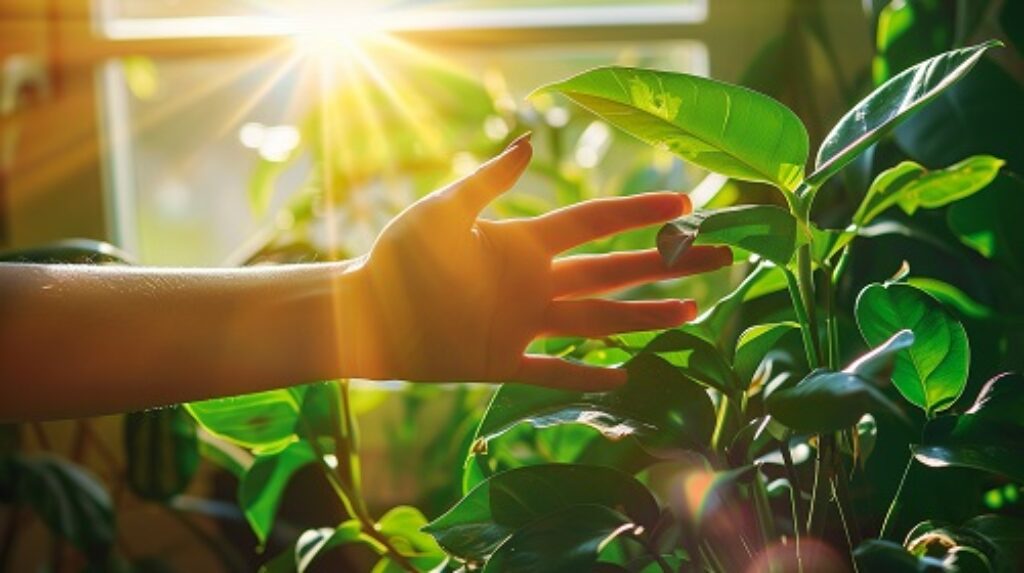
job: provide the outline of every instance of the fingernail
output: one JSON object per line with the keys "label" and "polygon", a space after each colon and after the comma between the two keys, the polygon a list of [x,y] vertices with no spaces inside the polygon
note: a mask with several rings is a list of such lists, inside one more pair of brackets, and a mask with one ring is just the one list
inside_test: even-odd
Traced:
{"label": "fingernail", "polygon": [[684,322],[689,322],[695,319],[698,313],[698,308],[695,300],[689,299],[685,299],[681,301],[683,305],[682,307],[683,319]]}
{"label": "fingernail", "polygon": [[514,140],[506,147],[506,151],[511,150],[525,143],[530,141],[532,136],[532,131],[527,131],[518,137]]}
{"label": "fingernail", "polygon": [[682,205],[682,211],[684,214],[692,211],[692,202],[686,193],[678,193],[681,197]]}
{"label": "fingernail", "polygon": [[730,266],[734,261],[733,251],[730,247],[726,246],[718,247],[718,255],[721,266]]}

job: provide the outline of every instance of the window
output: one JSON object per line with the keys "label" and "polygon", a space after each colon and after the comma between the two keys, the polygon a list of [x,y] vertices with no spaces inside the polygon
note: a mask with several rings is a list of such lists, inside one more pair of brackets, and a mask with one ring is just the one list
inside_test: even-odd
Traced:
{"label": "window", "polygon": [[[268,242],[288,235],[294,242],[325,243],[325,225],[293,227],[303,193],[334,178],[334,193],[345,198],[331,224],[344,230],[339,246],[343,256],[362,252],[390,216],[433,183],[449,179],[499,145],[513,128],[534,121],[564,129],[573,149],[563,153],[582,179],[598,179],[597,187],[622,184],[626,154],[607,154],[609,133],[583,114],[569,126],[569,111],[550,101],[536,109],[522,102],[532,89],[590,67],[613,63],[629,63],[707,74],[709,58],[702,42],[684,38],[707,17],[704,1],[649,1],[624,8],[599,0],[553,3],[537,1],[282,2],[280,11],[250,2],[101,0],[96,8],[98,33],[113,47],[113,56],[99,66],[108,215],[113,240],[148,264],[213,266],[242,263]],[[445,158],[439,169],[417,171],[419,162],[394,160],[430,153],[432,144],[441,145],[433,159]],[[318,160],[326,136],[336,139],[328,176]],[[344,160],[373,170],[372,177],[356,178],[341,164]],[[695,170],[674,165],[676,175],[692,185]],[[526,187],[540,195],[553,186],[537,180]],[[522,199],[507,208],[514,214],[526,208]],[[331,114],[334,130],[317,129]]]}

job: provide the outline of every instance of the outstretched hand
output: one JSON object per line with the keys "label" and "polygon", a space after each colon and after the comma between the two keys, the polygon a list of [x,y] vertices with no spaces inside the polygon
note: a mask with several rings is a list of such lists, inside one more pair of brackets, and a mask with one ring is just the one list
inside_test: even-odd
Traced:
{"label": "outstretched hand", "polygon": [[666,267],[656,250],[554,258],[558,254],[580,244],[623,231],[676,219],[690,210],[689,199],[680,193],[664,192],[588,201],[532,218],[497,221],[478,218],[481,212],[492,200],[512,187],[526,168],[533,151],[525,136],[467,177],[429,195],[405,210],[384,229],[364,264],[369,304],[367,310],[371,355],[367,371],[371,376],[422,381],[512,381],[573,390],[608,390],[626,382],[625,370],[582,365],[553,357],[524,355],[527,345],[537,337],[556,336],[600,337],[627,331],[660,329],[677,326],[696,317],[696,306],[692,300],[618,301],[591,297],[639,284],[713,270],[732,262],[728,248],[692,247],[673,267]]}

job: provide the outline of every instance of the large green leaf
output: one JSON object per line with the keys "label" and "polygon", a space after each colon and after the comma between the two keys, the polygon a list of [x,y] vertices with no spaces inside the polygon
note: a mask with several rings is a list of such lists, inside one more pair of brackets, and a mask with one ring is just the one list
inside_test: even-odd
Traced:
{"label": "large green leaf", "polygon": [[898,352],[912,346],[914,335],[905,330],[898,333],[881,345],[839,372],[820,369],[813,372],[794,386],[773,392],[767,397],[766,408],[773,417],[790,428],[802,432],[824,433],[852,427],[867,413],[885,412],[902,418],[902,412],[871,381],[894,360]]}
{"label": "large green leaf", "polygon": [[690,379],[729,394],[738,389],[739,384],[736,375],[715,346],[701,337],[689,331],[684,328],[666,330],[658,334],[641,348],[631,348],[631,350],[658,355],[677,368]]}
{"label": "large green leaf", "polygon": [[519,529],[500,546],[491,557],[484,568],[482,573],[561,573],[571,571],[588,571],[597,561],[600,551],[608,542],[621,535],[633,534],[637,530],[627,517],[609,508],[598,505],[575,505],[557,510]]}
{"label": "large green leaf", "polygon": [[978,45],[944,53],[924,61],[906,70],[884,83],[845,114],[826,137],[817,154],[815,171],[807,177],[807,184],[814,188],[818,187],[869,146],[890,132],[901,121],[936,97],[940,93],[965,75],[989,48],[1000,45],[998,41],[991,41]]}
{"label": "large green leaf", "polygon": [[896,359],[891,381],[906,399],[924,410],[930,416],[951,406],[961,394],[966,384],[970,358],[969,344],[963,326],[944,309],[940,303],[922,291],[910,285],[896,283],[876,284],[865,287],[858,296],[855,312],[860,330],[868,344],[877,345],[902,330],[908,329],[914,332],[916,338],[912,346],[900,352]]}
{"label": "large green leaf", "polygon": [[312,448],[307,442],[295,442],[278,452],[259,456],[241,479],[238,490],[238,503],[261,544],[265,541],[272,527],[280,501],[293,474],[304,466],[317,460]]}
{"label": "large green leaf", "polygon": [[969,196],[983,189],[995,178],[1004,162],[991,156],[973,156],[947,168],[933,171],[929,171],[917,163],[905,161],[877,176],[853,218],[853,224],[860,226],[867,225],[877,216],[896,203],[908,214],[913,214],[917,208],[937,208]]}
{"label": "large green leaf", "polygon": [[148,411],[128,414],[124,419],[124,446],[126,465],[125,471],[128,485],[136,494],[145,499],[164,501],[182,492],[189,484],[198,467],[199,459],[199,444],[194,421],[180,405]]}
{"label": "large green leaf", "polygon": [[422,570],[432,570],[445,559],[445,554],[433,536],[423,530],[428,524],[427,520],[419,510],[410,506],[399,506],[391,509],[380,518],[376,526],[379,532],[387,538],[392,546]]}
{"label": "large green leaf", "polygon": [[265,452],[279,450],[297,439],[296,429],[305,388],[286,388],[239,396],[188,403],[185,407],[199,423],[211,433],[238,445]]}
{"label": "large green leaf", "polygon": [[853,556],[860,571],[895,573],[940,573],[949,571],[942,560],[929,556],[920,557],[913,555],[902,546],[894,542],[874,539],[863,542],[854,550]]}
{"label": "large green leaf", "polygon": [[640,354],[626,365],[629,375],[627,383],[616,391],[600,393],[585,393],[564,391],[517,384],[504,384],[495,394],[477,430],[473,452],[484,452],[488,441],[522,422],[528,422],[537,428],[568,423],[578,423],[592,426],[613,440],[634,434],[647,444],[702,447],[708,443],[714,424],[714,411],[709,397],[703,388],[685,377],[675,367],[654,354]]}
{"label": "large green leaf", "polygon": [[912,447],[917,460],[932,467],[958,466],[979,469],[1006,476],[1017,481],[1024,481],[1024,376],[1017,374],[1003,374],[991,380],[985,385],[972,407],[964,414],[955,418],[945,417],[930,422],[926,428],[924,444]]}
{"label": "large green leaf", "polygon": [[786,211],[778,207],[767,205],[744,205],[714,210],[698,210],[682,218],[663,226],[658,234],[657,243],[659,251],[668,264],[672,265],[692,244],[725,245],[738,247],[757,254],[781,266],[787,265],[793,255],[796,245],[796,220]]}
{"label": "large green leaf", "polygon": [[517,530],[553,511],[581,504],[598,505],[618,510],[640,525],[652,527],[658,518],[659,510],[657,503],[646,488],[633,477],[608,467],[568,464],[544,464],[513,469],[495,475],[477,486],[452,508],[425,528],[451,554],[463,559],[480,561]]}
{"label": "large green leaf", "polygon": [[65,460],[48,454],[13,454],[0,460],[0,502],[17,503],[30,508],[49,529],[82,551],[92,562],[103,562],[108,556],[115,539],[114,515],[110,496],[96,478],[84,469]]}
{"label": "large green leaf", "polygon": [[606,67],[588,71],[563,81],[543,87],[541,91],[559,91],[612,124],[653,146],[670,151],[702,167],[738,179],[770,183],[784,189],[794,190],[802,179],[808,154],[808,136],[802,122],[791,110],[768,96],[737,86],[705,78],[679,73],[620,67]]}

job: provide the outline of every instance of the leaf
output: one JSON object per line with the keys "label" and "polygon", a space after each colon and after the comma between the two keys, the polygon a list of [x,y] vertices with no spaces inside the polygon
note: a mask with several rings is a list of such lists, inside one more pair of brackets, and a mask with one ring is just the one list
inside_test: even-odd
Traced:
{"label": "leaf", "polygon": [[653,527],[659,516],[659,507],[647,488],[631,476],[610,467],[571,464],[543,464],[513,469],[495,475],[477,486],[452,508],[425,528],[451,554],[465,560],[481,560],[517,530],[554,511],[582,504],[597,505],[617,510],[635,522],[646,527]]}
{"label": "leaf", "polygon": [[736,375],[713,344],[684,329],[672,329],[661,332],[640,350],[641,352],[657,354],[671,364],[690,379],[729,394],[737,388]]}
{"label": "leaf", "polygon": [[1020,225],[1020,213],[1024,212],[1024,179],[1004,172],[985,190],[952,206],[948,213],[949,226],[964,244],[986,257],[997,261],[1020,276],[1024,275],[1024,225]]}
{"label": "leaf", "polygon": [[981,515],[968,520],[963,524],[963,528],[970,530],[990,541],[997,548],[997,565],[1002,567],[999,571],[1011,572],[1024,570],[1024,519],[998,515]]}
{"label": "leaf", "polygon": [[733,366],[741,381],[748,384],[758,367],[767,355],[782,338],[800,328],[798,323],[787,321],[783,322],[755,325],[745,330],[739,337],[736,348]]}
{"label": "leaf", "polygon": [[971,319],[984,320],[994,318],[994,310],[976,301],[960,289],[950,284],[940,280],[926,277],[911,277],[906,282],[934,297],[942,303],[953,308],[962,315]]}
{"label": "leaf", "polygon": [[1024,376],[1017,374],[1002,374],[989,381],[982,389],[971,408],[962,415],[954,418],[946,417],[931,421],[926,427],[924,444],[911,447],[914,455],[920,462],[933,467],[957,466],[974,468],[1006,476],[1017,481],[1024,481]]}
{"label": "leaf", "polygon": [[260,573],[302,573],[310,567],[316,558],[334,548],[346,544],[361,541],[365,538],[357,520],[349,520],[334,528],[320,528],[305,530],[291,547],[260,567]]}
{"label": "leaf", "polygon": [[257,456],[253,464],[240,480],[238,491],[238,503],[257,538],[261,544],[265,543],[272,526],[281,499],[293,474],[316,459],[312,448],[307,442],[294,442],[279,452]]}
{"label": "leaf", "polygon": [[428,525],[428,521],[418,509],[408,506],[398,506],[390,510],[378,520],[377,528],[403,556],[415,559],[418,566],[427,570],[432,569],[443,561],[446,556],[433,536],[422,530]]}
{"label": "leaf", "polygon": [[543,87],[539,91],[558,91],[613,125],[649,144],[669,151],[704,168],[738,179],[770,183],[782,189],[794,190],[801,180],[808,155],[808,135],[800,119],[789,109],[772,98],[745,88],[705,78],[679,73],[619,67],[605,67],[588,71],[563,81]]}
{"label": "leaf", "polygon": [[929,557],[918,557],[911,554],[902,546],[894,542],[872,539],[861,544],[854,550],[853,556],[860,571],[883,571],[887,573],[938,573],[948,570],[940,559]]}
{"label": "leaf", "polygon": [[185,407],[197,422],[213,434],[238,445],[265,452],[279,450],[297,439],[296,430],[304,388],[288,388],[232,397],[188,403]]}
{"label": "leaf", "polygon": [[86,470],[63,459],[47,454],[15,454],[0,460],[0,501],[28,506],[51,531],[68,541],[94,562],[105,561],[115,540],[114,514],[110,496],[96,478]]}
{"label": "leaf", "polygon": [[682,218],[663,226],[658,234],[657,241],[658,249],[666,263],[670,266],[692,245],[727,245],[741,248],[759,255],[781,266],[788,264],[796,247],[796,220],[786,211],[778,207],[767,205],[745,205],[714,210],[697,210]]}
{"label": "leaf", "polygon": [[990,156],[973,156],[942,170],[928,171],[917,163],[905,161],[877,176],[853,218],[853,223],[858,226],[866,225],[894,204],[898,204],[907,214],[912,214],[919,208],[937,208],[969,196],[986,187],[997,175],[1004,161]]}
{"label": "leaf", "polygon": [[844,115],[826,137],[817,154],[815,171],[808,176],[805,183],[812,188],[817,188],[870,145],[889,133],[901,121],[935,98],[939,94],[965,75],[989,48],[1000,45],[996,40],[963,49],[949,51],[924,61],[904,71],[881,85]]}
{"label": "leaf", "polygon": [[858,296],[855,312],[860,331],[869,345],[877,345],[900,330],[909,329],[916,335],[913,345],[897,356],[891,381],[907,400],[924,410],[929,417],[951,406],[961,394],[966,384],[970,357],[969,343],[963,326],[956,320],[933,298],[915,287],[897,283],[876,284],[866,286]]}
{"label": "leaf", "polygon": [[818,368],[794,386],[770,393],[766,400],[766,408],[774,418],[798,432],[823,433],[849,428],[857,424],[865,413],[885,412],[903,418],[902,411],[869,381],[894,360],[897,353],[913,344],[914,336],[908,331],[901,331],[880,346],[851,364],[840,373]]}
{"label": "leaf", "polygon": [[665,360],[653,354],[641,354],[625,365],[630,375],[627,383],[615,391],[602,393],[571,392],[517,384],[503,384],[496,393],[478,427],[473,448],[474,452],[484,452],[488,441],[523,421],[539,428],[568,423],[579,423],[593,427],[612,440],[635,434],[646,444],[673,444],[683,446],[701,447],[709,442],[714,423],[714,409],[705,390],[685,377]]}
{"label": "leaf", "polygon": [[184,491],[197,470],[199,461],[199,444],[194,421],[180,405],[154,410],[129,414],[124,417],[123,436],[126,465],[125,474],[127,483],[134,493],[144,499],[159,501],[164,501]]}
{"label": "leaf", "polygon": [[557,510],[519,529],[495,551],[483,569],[483,573],[560,573],[570,571],[587,571],[595,564],[603,547],[618,536],[632,534],[636,528],[626,517],[608,508],[597,505],[576,505]]}

